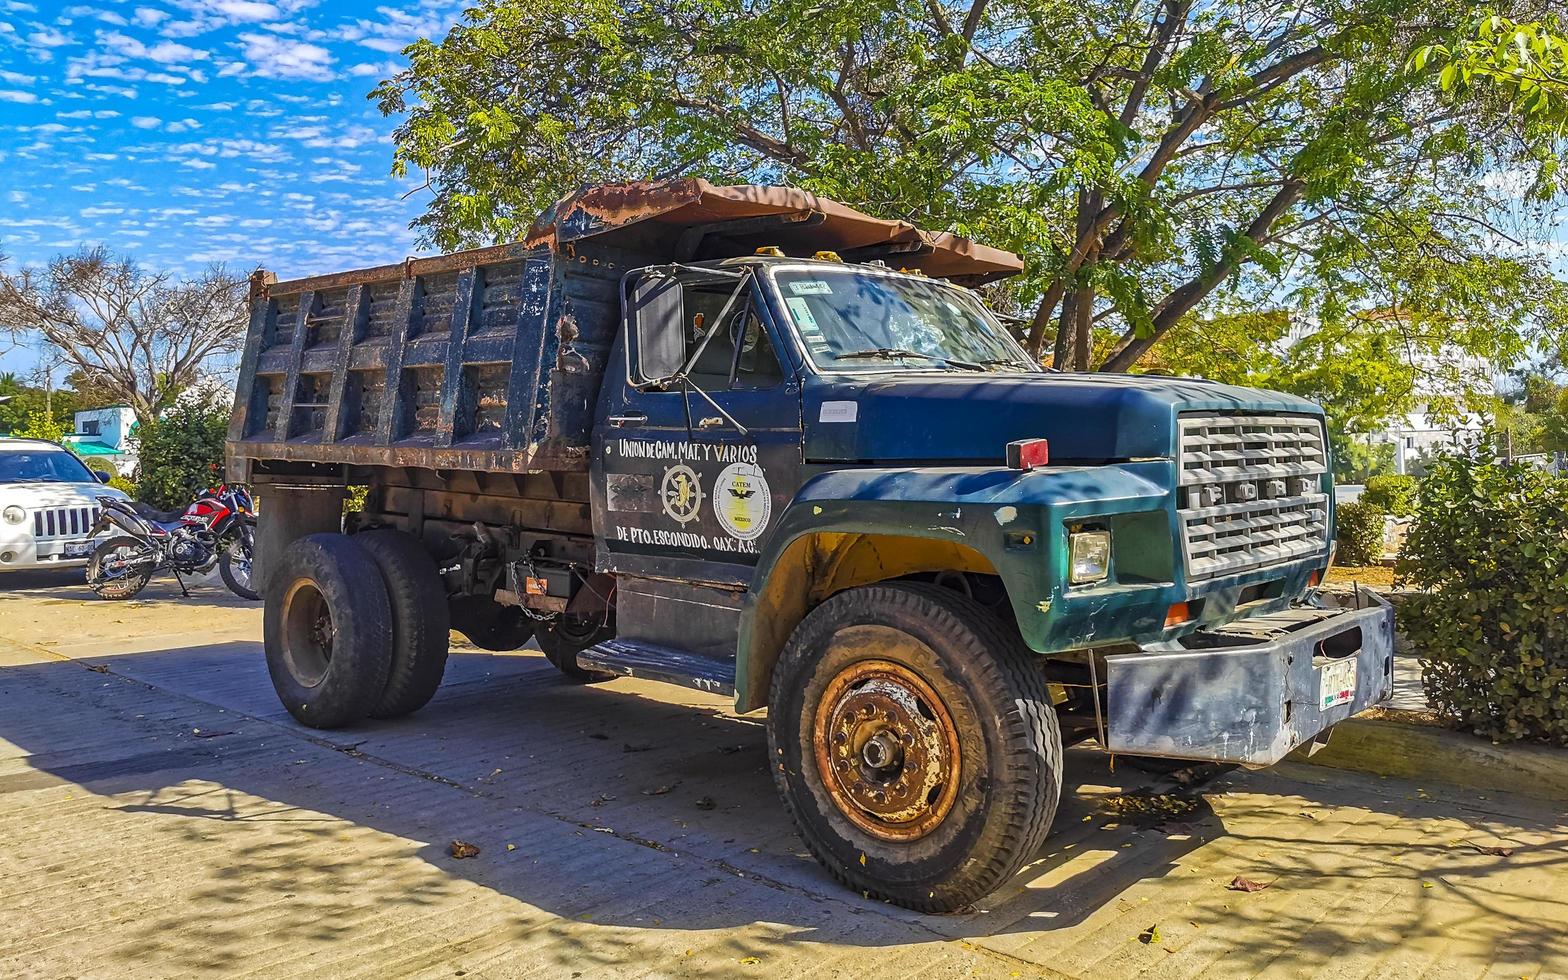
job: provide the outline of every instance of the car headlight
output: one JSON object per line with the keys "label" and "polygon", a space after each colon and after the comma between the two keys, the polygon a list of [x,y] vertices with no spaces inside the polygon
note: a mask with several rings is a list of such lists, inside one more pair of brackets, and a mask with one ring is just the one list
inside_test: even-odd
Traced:
{"label": "car headlight", "polygon": [[1107,531],[1090,531],[1070,534],[1070,583],[1076,585],[1098,582],[1108,578],[1111,552],[1111,534]]}
{"label": "car headlight", "polygon": [[12,505],[4,508],[3,515],[5,521],[10,524],[22,524],[26,518],[26,511],[18,506]]}

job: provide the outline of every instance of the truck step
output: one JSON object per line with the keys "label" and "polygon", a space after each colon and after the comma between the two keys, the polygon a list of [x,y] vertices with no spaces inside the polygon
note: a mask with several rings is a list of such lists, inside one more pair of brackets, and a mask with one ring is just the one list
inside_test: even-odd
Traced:
{"label": "truck step", "polygon": [[735,688],[735,663],[733,659],[722,660],[644,641],[623,639],[612,639],[578,653],[578,663],[586,669],[604,670],[621,675],[675,684],[714,694],[733,695]]}

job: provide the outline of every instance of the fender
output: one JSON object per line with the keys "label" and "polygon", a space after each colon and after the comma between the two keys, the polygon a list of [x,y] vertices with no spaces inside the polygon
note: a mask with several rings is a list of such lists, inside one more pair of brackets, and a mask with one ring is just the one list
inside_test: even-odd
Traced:
{"label": "fender", "polygon": [[765,705],[772,667],[790,632],[811,607],[835,591],[870,580],[842,569],[844,554],[856,541],[879,537],[920,543],[888,562],[875,555],[880,580],[918,571],[951,569],[995,573],[1001,577],[1026,644],[1041,653],[1074,645],[1060,633],[1058,605],[1067,578],[1067,525],[1093,519],[1133,524],[1140,540],[1134,559],[1156,563],[1150,574],[1168,582],[1172,573],[1175,514],[1166,488],[1174,478],[1171,460],[1158,459],[1118,464],[1051,467],[1026,472],[999,467],[846,468],[821,473],[803,484],[765,545],[743,603],[737,647],[736,703],[740,712]]}

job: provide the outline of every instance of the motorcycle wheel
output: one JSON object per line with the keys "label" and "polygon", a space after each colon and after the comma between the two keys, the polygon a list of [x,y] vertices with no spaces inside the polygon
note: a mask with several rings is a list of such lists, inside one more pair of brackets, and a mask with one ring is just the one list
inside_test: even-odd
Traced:
{"label": "motorcycle wheel", "polygon": [[242,534],[223,542],[219,557],[219,572],[225,584],[233,593],[247,600],[259,600],[260,594],[252,587],[253,551],[252,541],[249,534]]}
{"label": "motorcycle wheel", "polygon": [[[154,570],[153,553],[142,543],[128,536],[118,536],[107,540],[96,548],[89,560],[86,571],[87,584],[99,597],[114,600],[125,600],[136,596],[149,582]],[[113,571],[104,567],[111,561],[123,566]],[[134,566],[123,567],[126,563],[135,562],[139,558],[147,559]]]}

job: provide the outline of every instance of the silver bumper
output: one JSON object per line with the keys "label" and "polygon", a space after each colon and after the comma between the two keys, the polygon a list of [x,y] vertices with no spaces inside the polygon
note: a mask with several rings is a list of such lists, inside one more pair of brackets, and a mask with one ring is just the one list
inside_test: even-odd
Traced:
{"label": "silver bumper", "polygon": [[1338,722],[1391,698],[1393,678],[1393,610],[1381,597],[1363,589],[1354,600],[1359,608],[1331,609],[1310,606],[1240,621],[1185,638],[1181,649],[1158,649],[1107,657],[1106,746],[1111,752],[1264,766],[1277,762],[1301,744],[1313,741]]}

